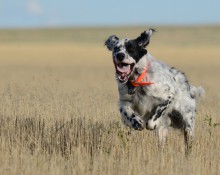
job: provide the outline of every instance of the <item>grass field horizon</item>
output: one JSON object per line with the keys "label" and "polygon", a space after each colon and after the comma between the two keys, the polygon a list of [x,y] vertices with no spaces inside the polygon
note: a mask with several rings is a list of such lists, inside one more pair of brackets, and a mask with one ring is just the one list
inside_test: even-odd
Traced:
{"label": "grass field horizon", "polygon": [[104,42],[110,35],[115,34],[120,38],[126,37],[134,38],[149,27],[141,26],[140,27],[102,28],[32,29],[6,30],[0,30],[0,94],[1,98],[0,105],[0,174],[8,175],[51,174],[126,174],[144,174],[195,175],[220,174],[219,160],[220,132],[219,104],[220,98],[219,92],[220,86],[220,26],[168,27],[155,27],[158,31],[152,37],[148,50],[154,57],[185,72],[192,84],[198,86],[203,86],[206,92],[205,98],[199,103],[196,123],[195,140],[190,158],[186,160],[184,152],[184,142],[182,134],[174,129],[170,131],[165,149],[161,151],[157,146],[158,141],[155,132],[146,130],[139,132],[127,129],[122,125],[118,108],[118,95],[111,55],[104,46]]}

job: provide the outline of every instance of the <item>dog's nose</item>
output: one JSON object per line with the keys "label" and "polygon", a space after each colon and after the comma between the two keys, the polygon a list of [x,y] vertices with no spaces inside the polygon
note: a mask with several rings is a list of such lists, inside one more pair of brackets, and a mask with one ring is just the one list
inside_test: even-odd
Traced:
{"label": "dog's nose", "polygon": [[121,61],[125,58],[125,54],[123,53],[118,53],[116,56],[116,57],[118,61]]}

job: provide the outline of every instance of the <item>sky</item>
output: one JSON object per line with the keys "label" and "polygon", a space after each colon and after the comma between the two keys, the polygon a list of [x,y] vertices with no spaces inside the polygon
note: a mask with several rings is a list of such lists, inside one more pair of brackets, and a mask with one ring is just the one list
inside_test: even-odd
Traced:
{"label": "sky", "polygon": [[220,25],[220,0],[107,0],[109,1],[103,0],[0,0],[0,28],[26,28],[57,27],[103,26],[112,26],[135,25],[214,25]]}

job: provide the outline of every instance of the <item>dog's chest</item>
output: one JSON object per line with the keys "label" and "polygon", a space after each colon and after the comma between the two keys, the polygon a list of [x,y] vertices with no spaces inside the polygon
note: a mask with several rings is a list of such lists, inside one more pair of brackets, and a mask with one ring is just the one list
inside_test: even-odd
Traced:
{"label": "dog's chest", "polygon": [[151,112],[153,108],[152,98],[147,94],[146,89],[145,89],[142,87],[137,87],[137,88],[134,94],[133,95],[133,99],[132,103],[133,101],[134,110],[141,116],[147,115],[146,114]]}
{"label": "dog's chest", "polygon": [[145,116],[146,114],[151,112],[153,108],[154,105],[152,97],[148,95],[146,87],[134,87],[130,86],[126,85],[128,86],[123,86],[119,87],[119,89],[120,99],[121,103],[125,103],[126,104],[128,102],[132,104],[132,107],[135,112],[136,113],[141,116]]}

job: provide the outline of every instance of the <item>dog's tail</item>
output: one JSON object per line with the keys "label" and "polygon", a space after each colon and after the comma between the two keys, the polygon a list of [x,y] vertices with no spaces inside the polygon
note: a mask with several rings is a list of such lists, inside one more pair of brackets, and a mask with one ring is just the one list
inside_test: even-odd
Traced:
{"label": "dog's tail", "polygon": [[191,97],[196,99],[197,100],[202,97],[204,97],[205,93],[205,91],[201,86],[197,87],[191,85],[190,90]]}

